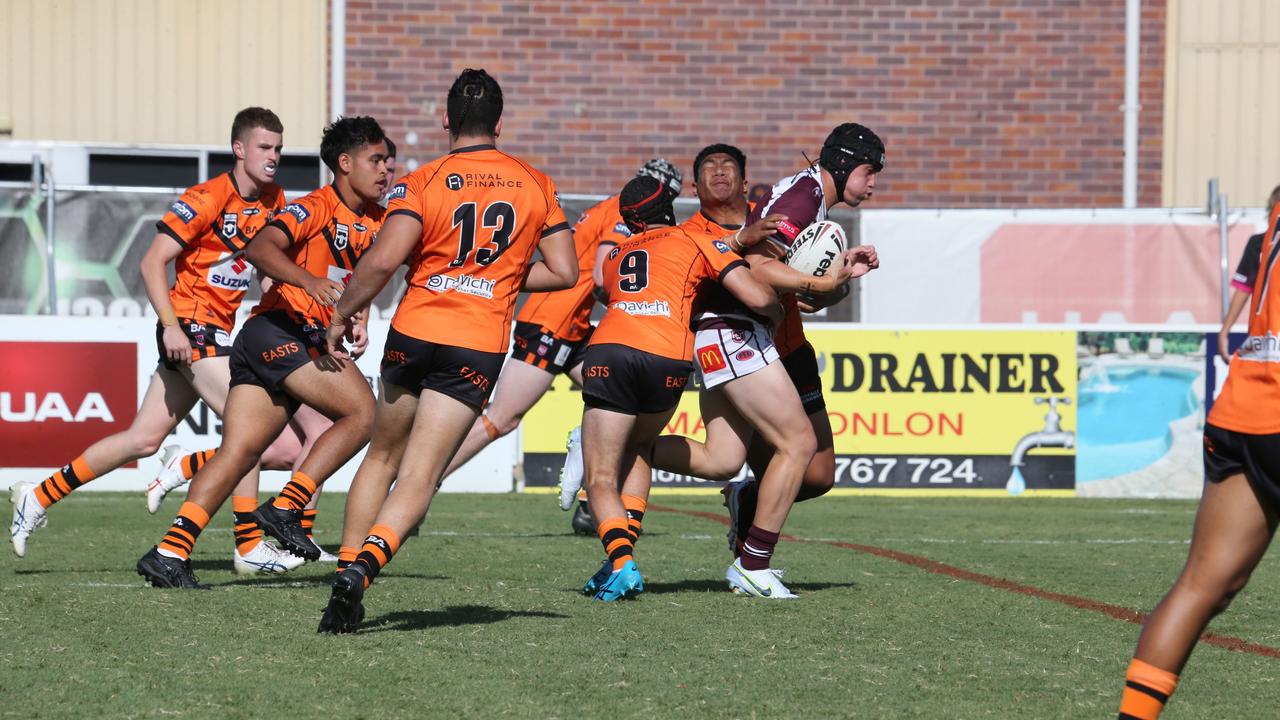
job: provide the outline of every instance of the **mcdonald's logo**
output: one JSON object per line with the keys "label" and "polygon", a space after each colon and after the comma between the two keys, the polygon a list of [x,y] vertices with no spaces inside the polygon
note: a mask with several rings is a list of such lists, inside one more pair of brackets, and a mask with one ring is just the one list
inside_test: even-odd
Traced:
{"label": "mcdonald's logo", "polygon": [[699,363],[704,374],[714,372],[726,368],[727,364],[718,345],[709,345],[698,349],[696,352]]}

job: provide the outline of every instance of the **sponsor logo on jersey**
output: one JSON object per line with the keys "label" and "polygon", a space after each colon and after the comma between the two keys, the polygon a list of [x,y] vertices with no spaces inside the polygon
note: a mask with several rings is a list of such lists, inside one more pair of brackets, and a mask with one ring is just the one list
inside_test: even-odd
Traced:
{"label": "sponsor logo on jersey", "polygon": [[704,374],[721,370],[726,368],[727,364],[721,351],[717,345],[708,345],[697,349],[696,354],[699,364]]}
{"label": "sponsor logo on jersey", "polygon": [[609,260],[616,259],[619,253],[619,248],[615,245],[608,255]]}
{"label": "sponsor logo on jersey", "polygon": [[730,246],[722,241],[716,240],[711,243],[719,252],[723,254],[731,252]]}
{"label": "sponsor logo on jersey", "polygon": [[243,209],[242,214],[246,216],[254,216],[260,214],[260,209],[255,207],[250,207]]}
{"label": "sponsor logo on jersey", "polygon": [[221,347],[230,347],[232,343],[230,335],[225,330],[219,329],[214,329],[214,340],[215,344]]}
{"label": "sponsor logo on jersey", "polygon": [[367,231],[367,227],[359,222],[353,224],[353,228],[358,232],[363,233]]}
{"label": "sponsor logo on jersey", "polygon": [[399,183],[393,187],[388,196],[390,200],[406,198],[407,193],[407,185],[403,183]]}
{"label": "sponsor logo on jersey", "polygon": [[793,241],[801,231],[801,228],[785,220],[781,220],[778,225],[778,232]]}
{"label": "sponsor logo on jersey", "polygon": [[442,293],[453,291],[488,299],[492,299],[495,286],[495,281],[483,278],[464,274],[459,276],[439,275],[432,275],[427,281],[427,289],[437,293]]}
{"label": "sponsor logo on jersey", "polygon": [[349,241],[350,227],[344,224],[335,222],[334,248],[340,252],[346,249],[349,245]]}
{"label": "sponsor logo on jersey", "polygon": [[463,178],[460,174],[454,173],[447,176],[446,181],[446,186],[451,190],[456,191],[461,190],[464,184]]}
{"label": "sponsor logo on jersey", "polygon": [[754,352],[750,349],[744,349],[735,354],[735,359],[741,362],[746,362],[754,357]]}
{"label": "sponsor logo on jersey", "polygon": [[240,254],[223,253],[210,267],[208,275],[209,284],[218,288],[238,292],[245,292],[250,285],[252,273],[252,265]]}
{"label": "sponsor logo on jersey", "polygon": [[330,265],[328,268],[326,277],[332,281],[340,283],[345,287],[349,282],[353,272],[352,270],[336,266]]}
{"label": "sponsor logo on jersey", "polygon": [[296,203],[291,203],[284,208],[283,212],[287,212],[293,215],[297,222],[302,223],[309,217],[309,212],[303,205]]}
{"label": "sponsor logo on jersey", "polygon": [[189,205],[181,200],[177,200],[171,205],[170,210],[185,224],[187,224],[196,217],[196,211]]}
{"label": "sponsor logo on jersey", "polygon": [[610,305],[611,308],[619,310],[633,316],[657,316],[670,317],[670,304],[665,301],[618,301]]}
{"label": "sponsor logo on jersey", "polygon": [[625,222],[617,222],[614,227],[614,232],[624,237],[630,238],[633,234],[632,232]]}

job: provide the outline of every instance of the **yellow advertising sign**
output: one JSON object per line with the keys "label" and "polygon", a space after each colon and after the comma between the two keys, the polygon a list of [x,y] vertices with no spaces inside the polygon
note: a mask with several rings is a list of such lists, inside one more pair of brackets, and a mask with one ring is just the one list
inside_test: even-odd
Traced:
{"label": "yellow advertising sign", "polygon": [[[818,354],[826,402],[837,454],[910,455],[1009,455],[1023,436],[1043,429],[1050,397],[1060,400],[1056,407],[1062,427],[1074,429],[1076,392],[1075,331],[848,331],[806,330]],[[1069,450],[1047,448],[1038,452],[1070,454]]]}
{"label": "yellow advertising sign", "polygon": [[[994,489],[1003,487],[1015,477],[1032,489],[1073,488],[1077,384],[1075,331],[933,330],[907,331],[806,329],[816,352],[837,461],[837,483],[841,486]],[[523,443],[526,459],[547,458],[563,454],[565,437],[581,420],[582,402],[566,377],[558,377],[553,388],[525,417]],[[696,388],[685,393],[666,431],[704,439]]]}

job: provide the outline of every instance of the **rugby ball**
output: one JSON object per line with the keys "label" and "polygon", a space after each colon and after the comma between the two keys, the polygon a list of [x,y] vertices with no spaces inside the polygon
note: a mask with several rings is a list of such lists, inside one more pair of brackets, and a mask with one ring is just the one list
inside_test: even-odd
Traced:
{"label": "rugby ball", "polygon": [[839,261],[839,256],[848,246],[843,228],[839,224],[829,221],[819,221],[810,225],[799,233],[783,257],[783,262],[801,272],[817,277],[826,275]]}

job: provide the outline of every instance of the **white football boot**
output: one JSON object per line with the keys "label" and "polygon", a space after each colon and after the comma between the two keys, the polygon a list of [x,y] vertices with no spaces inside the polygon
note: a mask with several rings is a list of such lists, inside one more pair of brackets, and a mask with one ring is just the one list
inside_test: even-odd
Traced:
{"label": "white football boot", "polygon": [[581,425],[573,429],[568,437],[566,458],[559,477],[559,498],[561,510],[567,511],[573,508],[575,500],[584,482],[584,466],[581,442]]}
{"label": "white football boot", "polygon": [[11,537],[14,553],[19,557],[25,557],[27,539],[36,528],[47,525],[46,510],[37,500],[35,493],[38,483],[31,481],[22,481],[12,485],[10,489],[10,500],[14,507],[11,528]]}
{"label": "white football boot", "polygon": [[798,597],[787,588],[781,581],[782,572],[769,569],[752,571],[744,569],[741,565],[740,560],[735,560],[728,568],[725,576],[731,590],[735,593],[742,593],[750,596],[774,599],[794,599]]}
{"label": "white football boot", "polygon": [[245,555],[241,555],[238,548],[234,551],[233,562],[236,573],[242,575],[269,574],[279,574],[289,572],[305,563],[304,559],[281,550],[263,540]]}
{"label": "white football boot", "polygon": [[180,468],[180,462],[189,453],[179,445],[171,445],[165,447],[161,458],[163,466],[159,473],[146,489],[147,510],[153,515],[157,512],[166,495],[173,490],[189,482],[183,475]]}

